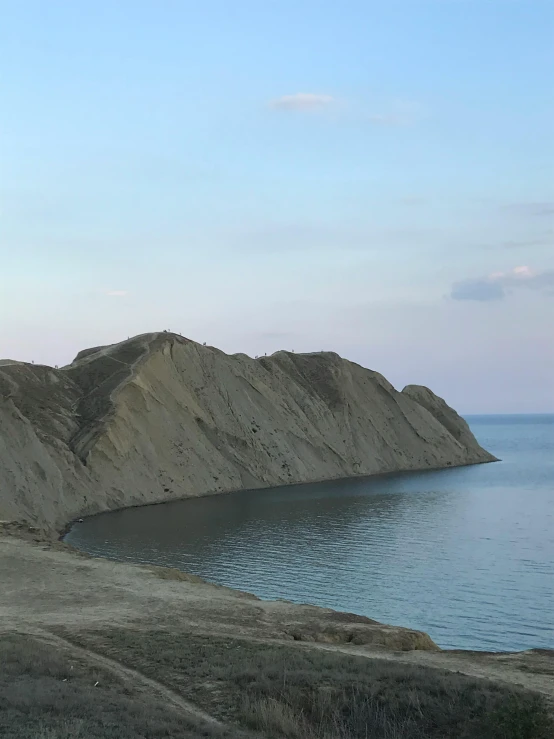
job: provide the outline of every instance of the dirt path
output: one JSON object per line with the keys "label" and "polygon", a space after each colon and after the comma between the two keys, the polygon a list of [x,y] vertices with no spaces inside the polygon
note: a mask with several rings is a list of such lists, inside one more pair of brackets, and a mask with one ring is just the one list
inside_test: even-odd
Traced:
{"label": "dirt path", "polygon": [[[184,712],[214,726],[217,721],[167,687],[116,661],[93,651],[87,651],[52,633],[59,627],[66,627],[77,632],[111,627],[128,628],[136,632],[165,628],[181,633],[243,639],[254,642],[299,648],[324,650],[411,665],[421,665],[524,688],[541,693],[554,706],[554,651],[540,650],[508,654],[447,651],[401,651],[404,629],[355,623],[358,632],[367,628],[368,642],[364,647],[347,643],[352,620],[328,610],[277,602],[261,601],[238,592],[189,579],[185,574],[165,571],[166,579],[146,568],[100,559],[90,559],[61,548],[40,546],[24,540],[0,536],[0,627],[3,632],[12,631],[35,636],[65,649],[71,649],[138,684]],[[309,641],[292,641],[292,635],[298,631],[313,636]],[[378,639],[385,635],[390,648],[380,647]]]}
{"label": "dirt path", "polygon": [[111,672],[133,686],[134,690],[144,690],[150,698],[157,697],[167,705],[175,708],[186,716],[201,722],[211,727],[226,728],[222,723],[193,704],[174,691],[158,681],[150,678],[138,671],[124,665],[117,661],[89,649],[79,646],[68,640],[43,630],[38,629],[26,630],[17,631],[20,635],[28,636],[61,650],[69,652],[74,656],[81,657],[88,663],[94,664]]}

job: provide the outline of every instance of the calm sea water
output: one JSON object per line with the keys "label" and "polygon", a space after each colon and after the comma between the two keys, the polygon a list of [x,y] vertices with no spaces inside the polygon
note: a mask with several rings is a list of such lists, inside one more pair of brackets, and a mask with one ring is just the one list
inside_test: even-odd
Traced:
{"label": "calm sea water", "polygon": [[467,418],[480,443],[504,461],[498,463],[457,469],[314,484],[196,499],[99,515],[75,526],[66,540],[89,553],[125,560],[173,566],[218,583],[253,592],[264,598],[282,598],[356,612],[384,622],[426,630],[441,647],[492,650],[518,650],[535,647],[554,648],[554,415],[535,416],[478,416]]}

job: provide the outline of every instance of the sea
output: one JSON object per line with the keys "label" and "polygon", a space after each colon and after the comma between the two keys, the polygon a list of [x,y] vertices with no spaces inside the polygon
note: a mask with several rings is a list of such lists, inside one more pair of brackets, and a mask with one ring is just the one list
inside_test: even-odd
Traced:
{"label": "sea", "polygon": [[502,461],[495,463],[445,470],[398,474],[239,492],[99,514],[75,525],[66,537],[67,542],[90,554],[119,560],[175,567],[220,584],[254,593],[262,598],[314,604],[364,615],[382,622],[426,631],[442,648],[496,651],[554,648],[554,415],[492,415],[466,417],[479,442]]}

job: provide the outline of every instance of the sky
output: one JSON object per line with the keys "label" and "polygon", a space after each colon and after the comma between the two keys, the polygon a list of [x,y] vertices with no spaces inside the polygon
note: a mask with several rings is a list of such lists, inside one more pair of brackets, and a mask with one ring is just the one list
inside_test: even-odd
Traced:
{"label": "sky", "polygon": [[140,333],[168,329],[228,351],[258,355],[282,349],[301,351],[331,350],[385,375],[399,390],[408,383],[426,384],[462,413],[554,412],[554,2],[547,0],[205,0],[0,0],[0,357],[63,366],[82,348],[115,342]]}

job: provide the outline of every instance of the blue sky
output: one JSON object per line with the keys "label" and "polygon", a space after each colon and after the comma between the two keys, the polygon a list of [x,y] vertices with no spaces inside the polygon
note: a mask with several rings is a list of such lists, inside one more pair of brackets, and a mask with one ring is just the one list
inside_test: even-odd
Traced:
{"label": "blue sky", "polygon": [[62,365],[86,346],[114,342],[133,334],[167,328],[231,352],[258,354],[284,348],[300,351],[330,349],[385,374],[398,388],[410,382],[427,384],[462,412],[554,412],[554,50],[554,4],[549,0],[347,0],[343,3],[308,0],[109,1],[0,0],[0,257],[0,356]]}

